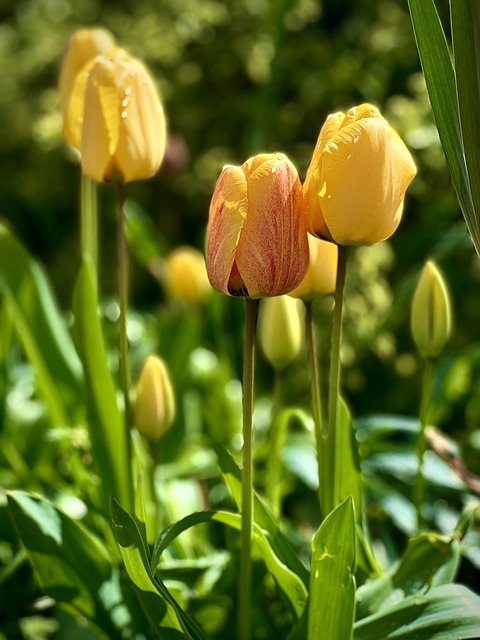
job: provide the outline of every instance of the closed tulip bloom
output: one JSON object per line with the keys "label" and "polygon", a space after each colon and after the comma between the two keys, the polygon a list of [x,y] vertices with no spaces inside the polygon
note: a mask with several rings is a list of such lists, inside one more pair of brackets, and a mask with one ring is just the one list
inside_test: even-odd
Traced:
{"label": "closed tulip bloom", "polygon": [[116,49],[105,54],[97,56],[77,77],[70,102],[67,117],[72,130],[77,126],[79,134],[82,169],[85,175],[98,181],[113,182],[125,182],[152,177],[158,170],[165,152],[166,140],[166,125],[164,113],[159,97],[152,81],[144,66],[121,49]]}
{"label": "closed tulip bloom", "polygon": [[307,211],[307,228],[314,235],[328,239],[342,245],[370,244],[382,241],[390,237],[398,227],[402,216],[405,192],[416,173],[416,168],[408,149],[398,135],[373,105],[363,104],[349,110],[346,114],[338,113],[329,116],[321,130],[305,180],[304,189]]}
{"label": "closed tulip bloom", "polygon": [[165,266],[164,283],[166,291],[170,297],[178,299],[193,305],[199,304],[205,300],[211,292],[211,288],[208,280],[203,253],[192,247],[185,246],[176,248],[167,258]]}
{"label": "closed tulip bloom", "polygon": [[337,267],[338,257],[338,249],[336,244],[315,237],[309,234],[308,239],[310,256],[308,270],[299,286],[289,293],[290,296],[307,300],[311,300],[321,295],[326,295],[334,293],[336,284]]}
{"label": "closed tulip bloom", "polygon": [[298,285],[306,272],[308,264],[308,244],[305,223],[305,214],[300,182],[294,165],[281,153],[256,155],[240,166],[225,166],[218,179],[210,206],[206,248],[206,263],[209,280],[214,288],[228,295],[256,298],[275,296],[288,292]]}
{"label": "closed tulip bloom", "polygon": [[67,142],[78,149],[80,148],[79,122],[73,123],[66,117],[72,92],[78,73],[94,58],[99,54],[111,50],[116,46],[113,37],[107,30],[100,28],[82,29],[75,32],[68,41],[62,61],[59,79],[59,97],[60,109],[64,119],[64,134]]}
{"label": "closed tulip bloom", "polygon": [[293,361],[298,354],[302,346],[304,333],[303,322],[303,305],[300,301],[285,295],[262,300],[260,306],[258,332],[260,345],[265,356],[274,369],[280,370]]}
{"label": "closed tulip bloom", "polygon": [[155,441],[161,438],[172,425],[175,415],[175,399],[167,369],[163,360],[157,356],[151,355],[146,358],[136,388],[136,396],[134,406],[134,424],[138,431],[148,439]]}
{"label": "closed tulip bloom", "polygon": [[452,323],[452,313],[450,297],[443,274],[432,260],[428,260],[424,267],[414,293],[411,310],[411,330],[416,346],[423,357],[428,359],[437,357],[444,347],[451,333]]}

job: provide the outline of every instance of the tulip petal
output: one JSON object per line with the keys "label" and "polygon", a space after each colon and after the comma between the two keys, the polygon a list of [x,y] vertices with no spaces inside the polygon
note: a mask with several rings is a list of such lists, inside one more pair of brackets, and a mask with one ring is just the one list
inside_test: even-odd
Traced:
{"label": "tulip petal", "polygon": [[341,127],[326,146],[322,155],[322,184],[320,194],[320,204],[326,224],[333,239],[340,244],[357,244],[379,242],[391,236],[400,223],[404,192],[417,171],[407,148],[396,133],[383,118],[378,116],[363,118]]}
{"label": "tulip petal", "polygon": [[123,176],[124,181],[128,181],[152,176],[158,171],[165,152],[166,140],[166,126],[164,112],[153,83],[142,64],[136,61],[131,61],[129,71],[122,77],[121,98],[121,110],[119,139],[116,154],[116,167]]}
{"label": "tulip petal", "polygon": [[236,265],[250,297],[255,298],[286,293],[298,285],[306,272],[308,264],[308,245],[305,224],[305,217],[300,182],[295,168],[283,154],[271,154],[251,173],[247,182],[248,188],[248,215],[241,233],[236,253]]}
{"label": "tulip petal", "polygon": [[214,288],[228,295],[228,289],[229,279],[234,266],[238,241],[247,216],[247,184],[244,172],[240,167],[227,165],[222,171],[218,179],[211,202],[207,234],[206,257],[207,272],[211,283]]}

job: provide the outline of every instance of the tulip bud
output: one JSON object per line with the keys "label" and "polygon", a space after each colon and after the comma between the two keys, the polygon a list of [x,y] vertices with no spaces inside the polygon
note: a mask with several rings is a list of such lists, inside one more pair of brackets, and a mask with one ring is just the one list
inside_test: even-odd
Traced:
{"label": "tulip bud", "polygon": [[299,300],[283,295],[262,300],[260,306],[258,330],[260,345],[265,356],[274,369],[280,370],[293,361],[301,349],[304,335],[303,324],[303,304]]}
{"label": "tulip bud", "polygon": [[206,260],[207,271],[210,282],[214,288],[228,295],[256,298],[275,296],[288,292],[298,285],[306,272],[308,264],[308,246],[301,186],[296,169],[286,156],[280,153],[256,155],[240,166],[225,166],[218,179],[211,201],[207,233]]}
{"label": "tulip bud", "polygon": [[116,46],[113,37],[108,31],[101,28],[81,29],[77,31],[70,37],[62,61],[59,79],[59,97],[60,109],[64,119],[64,134],[67,142],[79,150],[80,144],[80,137],[79,133],[81,128],[79,122],[69,122],[66,117],[74,84],[78,74],[85,66],[89,62],[99,54],[111,50]]}
{"label": "tulip bud", "polygon": [[402,215],[405,191],[417,172],[412,158],[404,143],[376,108],[366,103],[349,110],[346,114],[338,113],[329,116],[321,130],[306,177],[303,189],[307,207],[307,229],[311,233],[343,245],[369,244],[382,241],[390,237],[398,227]]}
{"label": "tulip bud", "polygon": [[414,293],[411,310],[411,330],[416,346],[423,357],[428,359],[438,357],[451,333],[452,319],[451,303],[444,277],[433,261],[429,260],[424,267]]}
{"label": "tulip bud", "polygon": [[175,399],[169,376],[164,362],[158,356],[149,355],[145,361],[136,388],[136,396],[134,406],[134,423],[138,431],[147,438],[154,441],[158,440],[166,433],[173,423],[175,415]]}
{"label": "tulip bud", "polygon": [[311,300],[320,295],[326,295],[334,293],[336,284],[336,280],[338,256],[338,249],[336,244],[320,239],[308,234],[309,252],[310,256],[308,269],[306,274],[299,286],[289,293],[290,296],[307,300]]}
{"label": "tulip bud", "polygon": [[159,168],[165,152],[166,138],[166,126],[163,108],[153,83],[144,66],[120,48],[94,58],[77,76],[67,112],[67,125],[80,140],[79,147],[84,174],[98,181],[113,182],[124,182],[151,177]]}
{"label": "tulip bud", "polygon": [[180,247],[171,252],[166,261],[165,267],[164,284],[166,291],[169,296],[193,305],[199,304],[205,300],[210,293],[211,289],[207,275],[204,256],[201,252],[191,247]]}

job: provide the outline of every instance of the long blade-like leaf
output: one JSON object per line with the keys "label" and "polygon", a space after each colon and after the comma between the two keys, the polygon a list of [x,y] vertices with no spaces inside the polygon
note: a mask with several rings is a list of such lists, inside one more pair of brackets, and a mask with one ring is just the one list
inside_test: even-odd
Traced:
{"label": "long blade-like leaf", "polygon": [[122,417],[117,405],[116,390],[108,364],[107,355],[97,310],[97,295],[90,264],[84,262],[77,280],[74,296],[74,309],[77,346],[84,369],[87,389],[87,404],[89,420],[89,428],[95,463],[101,478],[106,513],[110,512],[108,503],[110,496],[115,496],[125,505],[130,507],[132,499],[129,482],[130,474],[127,456],[127,436]]}
{"label": "long blade-like leaf", "polygon": [[348,640],[352,637],[355,607],[355,520],[352,498],[348,498],[332,512],[325,519],[314,537],[312,553],[308,625],[308,640],[315,640],[325,638]]}
{"label": "long blade-like leaf", "polygon": [[451,7],[452,33],[455,72],[463,145],[473,204],[477,215],[475,217],[476,229],[478,233],[480,210],[480,129],[478,125],[478,118],[480,111],[480,5],[478,0],[456,0],[450,3]]}
{"label": "long blade-like leaf", "polygon": [[459,113],[454,69],[447,41],[433,0],[408,0],[410,12],[419,54],[433,112],[457,196],[470,234],[476,249],[480,254],[480,226],[476,216],[471,194],[469,178],[465,161]]}

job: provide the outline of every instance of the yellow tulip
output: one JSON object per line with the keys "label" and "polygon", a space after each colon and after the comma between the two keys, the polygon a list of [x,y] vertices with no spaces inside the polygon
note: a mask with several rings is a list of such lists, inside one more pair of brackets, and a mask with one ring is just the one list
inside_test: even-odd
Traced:
{"label": "yellow tulip", "polygon": [[293,289],[300,283],[308,267],[308,244],[305,223],[305,217],[301,186],[296,169],[286,156],[280,153],[256,155],[240,166],[225,166],[218,179],[210,206],[206,250],[206,263],[209,280],[214,288],[228,295],[256,298],[280,295]]}
{"label": "yellow tulip", "polygon": [[260,305],[258,329],[259,343],[266,358],[275,369],[280,370],[293,361],[298,354],[302,346],[304,333],[302,312],[304,307],[301,302],[286,295],[273,297],[262,300]]}
{"label": "yellow tulip", "polygon": [[405,192],[416,173],[416,168],[408,149],[397,134],[374,106],[363,104],[349,110],[346,114],[338,113],[329,116],[321,130],[306,177],[304,187],[307,212],[307,228],[313,234],[343,245],[368,244],[383,241],[392,235],[399,225],[402,216]]}
{"label": "yellow tulip", "polygon": [[113,37],[107,30],[100,28],[82,29],[75,32],[68,41],[62,61],[59,79],[59,100],[61,113],[64,118],[64,135],[67,142],[78,149],[80,148],[79,122],[73,123],[66,117],[73,88],[77,75],[85,66],[89,62],[99,54],[111,50],[116,46]]}
{"label": "yellow tulip", "polygon": [[194,305],[203,302],[211,292],[210,286],[207,275],[204,256],[201,252],[191,247],[186,246],[176,248],[167,258],[165,266],[164,284],[167,294],[171,297]]}
{"label": "yellow tulip", "polygon": [[320,295],[326,295],[334,293],[336,284],[336,280],[338,256],[338,249],[336,244],[315,237],[310,234],[308,236],[310,258],[307,273],[302,281],[289,295],[297,298],[301,298],[305,300],[310,300]]}
{"label": "yellow tulip", "polygon": [[451,302],[444,276],[433,261],[429,259],[424,267],[414,293],[411,310],[411,330],[416,346],[424,358],[435,358],[440,354],[451,333],[452,323],[452,317]]}
{"label": "yellow tulip", "polygon": [[71,97],[67,117],[68,128],[78,133],[83,173],[96,181],[123,182],[151,177],[158,171],[165,152],[166,138],[166,124],[163,108],[151,78],[143,65],[138,60],[131,58],[123,49],[116,49],[93,59],[77,76]]}
{"label": "yellow tulip", "polygon": [[154,441],[158,440],[166,433],[173,423],[175,415],[175,398],[166,366],[162,359],[151,354],[145,361],[136,388],[136,396],[133,408],[135,426],[140,433],[147,438]]}

